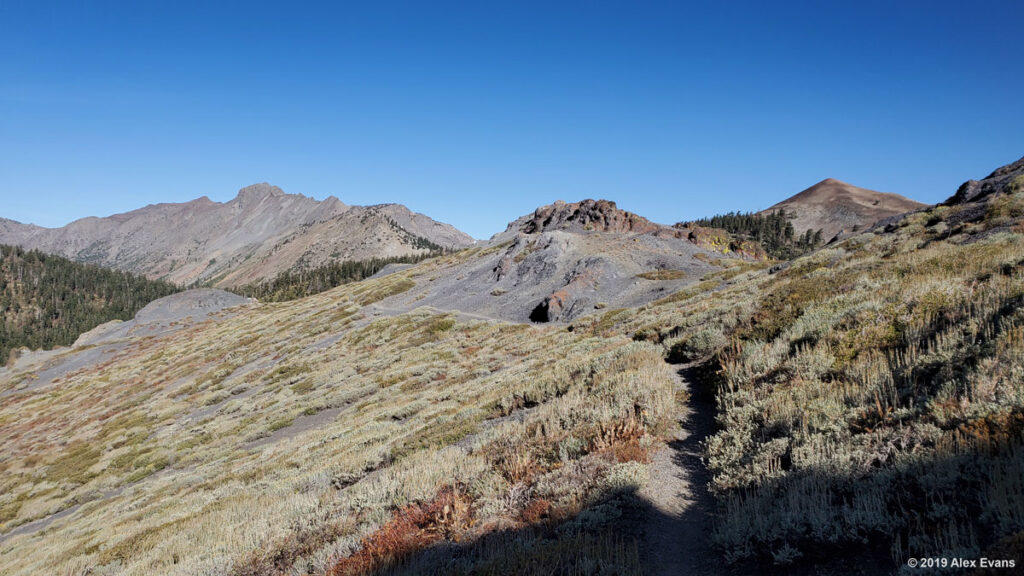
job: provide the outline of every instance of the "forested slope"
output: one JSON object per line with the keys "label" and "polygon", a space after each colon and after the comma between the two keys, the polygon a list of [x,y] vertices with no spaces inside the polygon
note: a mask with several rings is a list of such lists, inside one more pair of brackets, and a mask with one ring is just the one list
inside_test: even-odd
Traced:
{"label": "forested slope", "polygon": [[129,319],[141,308],[151,301],[178,291],[177,287],[167,282],[153,281],[127,273],[74,262],[61,257],[0,244],[0,360],[6,361],[13,349],[24,346],[34,349],[45,349],[73,343],[80,334],[113,319]]}
{"label": "forested slope", "polygon": [[790,259],[806,253],[822,244],[823,240],[822,229],[814,230],[808,229],[797,236],[792,221],[792,214],[781,209],[777,211],[765,214],[732,212],[690,222],[690,225],[721,229],[742,239],[755,241],[761,245],[769,256],[776,259]]}

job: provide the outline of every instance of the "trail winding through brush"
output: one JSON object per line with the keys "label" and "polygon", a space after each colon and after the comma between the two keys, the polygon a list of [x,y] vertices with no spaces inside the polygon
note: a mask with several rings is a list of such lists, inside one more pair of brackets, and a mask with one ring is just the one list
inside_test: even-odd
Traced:
{"label": "trail winding through brush", "polygon": [[702,460],[702,443],[714,430],[715,407],[713,400],[702,395],[695,385],[693,366],[672,365],[676,391],[687,391],[688,398],[677,417],[677,425],[665,447],[657,452],[652,458],[649,481],[639,495],[648,505],[644,529],[646,564],[653,576],[715,575],[724,573],[721,557],[712,550],[710,538],[714,503],[707,486],[711,476]]}

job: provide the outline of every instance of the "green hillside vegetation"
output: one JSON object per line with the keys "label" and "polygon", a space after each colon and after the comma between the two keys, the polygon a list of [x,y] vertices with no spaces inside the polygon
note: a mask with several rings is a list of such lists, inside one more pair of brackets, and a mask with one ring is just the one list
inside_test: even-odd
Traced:
{"label": "green hillside vegetation", "polygon": [[821,245],[823,241],[821,230],[816,231],[808,230],[799,236],[795,235],[790,215],[786,214],[784,209],[767,214],[733,212],[693,221],[691,225],[722,229],[742,239],[756,241],[761,245],[769,257],[782,260],[791,259],[807,252]]}
{"label": "green hillside vegetation", "polygon": [[267,302],[283,302],[317,294],[350,282],[360,281],[377,273],[389,264],[405,263],[412,264],[446,253],[439,247],[432,245],[431,252],[413,255],[355,261],[336,261],[308,270],[286,271],[266,282],[248,284],[231,290],[235,293]]}
{"label": "green hillside vegetation", "polygon": [[80,334],[108,321],[116,319],[127,320],[150,301],[177,292],[178,288],[166,282],[154,281],[127,273],[74,262],[61,257],[0,244],[0,360],[6,361],[12,350],[24,346],[34,349],[49,349],[72,344]]}

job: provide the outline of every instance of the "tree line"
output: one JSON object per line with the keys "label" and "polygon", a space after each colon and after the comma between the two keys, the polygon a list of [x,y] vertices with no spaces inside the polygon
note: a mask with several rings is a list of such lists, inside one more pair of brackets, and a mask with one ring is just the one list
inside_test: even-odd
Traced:
{"label": "tree line", "polygon": [[180,288],[168,282],[151,280],[141,276],[88,264],[78,263],[62,257],[14,246],[0,245],[0,362],[7,360],[14,349],[24,346],[34,349],[49,349],[72,344],[79,335],[101,324],[115,319],[128,320],[140,309],[151,301],[178,292]]}
{"label": "tree line", "polygon": [[823,244],[822,230],[808,230],[802,234],[796,235],[790,216],[784,209],[766,214],[731,212],[693,221],[689,224],[707,227],[722,229],[736,236],[758,242],[770,257],[777,259],[792,259]]}
{"label": "tree line", "polygon": [[423,254],[352,261],[334,261],[308,270],[290,271],[283,272],[269,281],[254,283],[231,289],[234,293],[264,301],[278,302],[292,300],[316,294],[347,283],[362,280],[380,271],[388,264],[405,263],[411,264],[446,253],[438,246],[428,242],[435,249]]}

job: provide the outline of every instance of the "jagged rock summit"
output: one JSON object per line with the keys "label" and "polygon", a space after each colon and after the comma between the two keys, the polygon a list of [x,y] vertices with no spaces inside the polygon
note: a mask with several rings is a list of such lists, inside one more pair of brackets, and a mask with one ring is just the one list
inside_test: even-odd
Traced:
{"label": "jagged rock summit", "polygon": [[551,205],[542,206],[524,221],[518,220],[509,227],[516,226],[522,233],[531,234],[554,230],[562,230],[574,232],[594,231],[624,233],[646,233],[656,231],[663,228],[638,215],[619,209],[613,201],[587,199],[579,202],[569,203],[558,201]]}
{"label": "jagged rock summit", "polygon": [[882,219],[920,209],[926,205],[896,194],[879,192],[855,186],[832,178],[828,178],[761,212],[763,214],[784,210],[793,216],[794,231],[799,235],[808,230],[822,230],[823,236],[827,241],[841,233],[865,229]]}
{"label": "jagged rock summit", "polygon": [[440,223],[400,205],[349,206],[332,196],[320,201],[298,194],[290,194],[266,182],[243,187],[232,200],[222,203],[203,197],[184,203],[162,203],[103,218],[89,216],[54,230],[0,219],[0,243],[11,244],[183,284],[210,283],[219,287],[231,287],[272,278],[282,272],[315,267],[333,260],[357,260],[418,254],[428,251],[430,245],[446,249],[459,249],[473,244],[473,239],[449,225]]}

